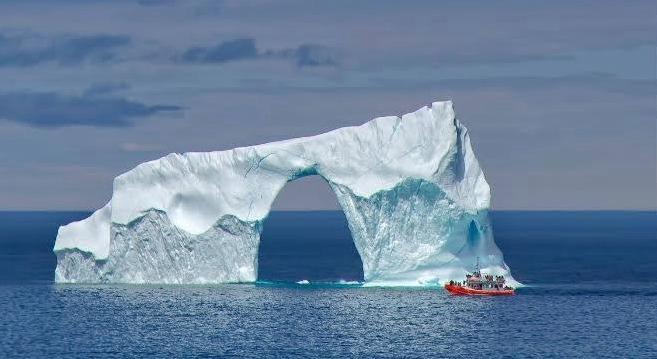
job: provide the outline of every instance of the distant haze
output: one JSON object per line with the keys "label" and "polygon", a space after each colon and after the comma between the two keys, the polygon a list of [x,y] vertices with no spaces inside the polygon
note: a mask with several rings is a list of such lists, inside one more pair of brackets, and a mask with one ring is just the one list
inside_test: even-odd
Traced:
{"label": "distant haze", "polygon": [[[361,124],[375,117],[411,112],[435,100],[453,99],[459,119],[470,129],[475,151],[491,185],[494,209],[657,209],[657,122],[656,93],[657,4],[653,1],[555,1],[547,2],[323,1],[136,1],[25,1],[0,2],[0,135],[0,210],[63,209],[98,209],[110,199],[113,178],[142,162],[175,152],[220,150],[321,133],[338,127]],[[337,209],[336,200],[326,182],[315,176],[289,183],[274,204],[276,209]]]}

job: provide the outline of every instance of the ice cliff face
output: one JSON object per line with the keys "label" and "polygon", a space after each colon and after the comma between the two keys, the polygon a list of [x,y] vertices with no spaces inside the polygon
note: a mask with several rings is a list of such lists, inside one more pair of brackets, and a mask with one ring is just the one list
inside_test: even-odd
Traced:
{"label": "ice cliff face", "polygon": [[476,256],[487,272],[511,276],[494,241],[488,217],[490,190],[472,150],[467,130],[455,117],[452,102],[437,102],[401,117],[380,117],[357,127],[342,128],[320,135],[218,152],[174,154],[142,164],[115,179],[113,195],[109,203],[86,219],[60,227],[54,249],[58,259],[55,277],[57,282],[200,283],[253,282],[257,277],[257,255],[262,224],[279,192],[287,182],[308,175],[321,175],[333,189],[345,214],[357,249],[361,257],[366,283],[377,285],[423,285],[463,278],[466,271],[471,271]]}

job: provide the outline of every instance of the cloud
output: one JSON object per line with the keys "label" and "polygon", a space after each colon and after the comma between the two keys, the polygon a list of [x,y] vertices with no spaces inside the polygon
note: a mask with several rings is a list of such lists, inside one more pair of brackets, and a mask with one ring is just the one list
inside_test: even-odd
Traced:
{"label": "cloud", "polygon": [[23,67],[32,66],[44,63],[55,63],[61,65],[74,65],[82,63],[107,63],[117,59],[117,50],[129,44],[131,40],[129,36],[104,34],[94,35],[70,35],[54,37],[47,37],[36,35],[27,35],[23,34],[11,36],[0,34],[0,66],[10,66]]}
{"label": "cloud", "polygon": [[325,46],[314,44],[303,44],[295,48],[275,49],[259,50],[257,46],[255,38],[241,38],[222,42],[214,46],[205,47],[199,46],[188,49],[179,57],[183,63],[202,64],[217,64],[229,62],[256,59],[270,59],[274,58],[293,59],[298,67],[337,66],[338,62],[336,53],[331,49]]}
{"label": "cloud", "polygon": [[103,82],[101,83],[93,84],[88,88],[84,91],[83,95],[88,97],[97,96],[101,96],[110,94],[114,93],[118,91],[129,89],[131,87],[127,83],[123,82]]}
{"label": "cloud", "polygon": [[530,61],[568,59],[576,53],[582,51],[643,46],[654,47],[657,28],[654,1],[621,2],[609,0],[587,0],[574,2],[562,0],[537,3],[513,0],[504,3],[476,1],[477,5],[456,1],[441,2],[439,7],[432,1],[362,1],[356,6],[346,0],[321,3],[293,0],[271,2],[263,1],[255,5],[250,2],[228,7],[224,1],[216,13],[201,14],[207,18],[218,17],[224,22],[223,30],[250,34],[257,39],[293,39],[300,33],[322,43],[329,41],[349,55],[349,63],[367,68],[394,66],[402,68],[422,64],[440,67],[444,66],[526,62]]}
{"label": "cloud", "polygon": [[620,93],[637,97],[654,97],[657,85],[654,80],[632,79],[621,78],[605,73],[583,73],[585,74],[567,75],[550,77],[546,76],[506,76],[483,78],[457,78],[421,81],[417,79],[379,78],[373,78],[371,82],[361,88],[395,88],[407,90],[412,89],[432,89],[464,91],[483,90],[511,90],[520,91],[525,93],[534,91],[555,90],[569,91],[575,88],[584,89],[593,89],[601,93]]}
{"label": "cloud", "polygon": [[223,42],[215,46],[209,47],[193,47],[184,52],[181,57],[183,62],[192,63],[222,63],[232,61],[255,58],[259,55],[255,44],[255,40],[251,38],[242,38]]}
{"label": "cloud", "polygon": [[320,45],[305,44],[298,47],[295,53],[296,60],[299,67],[310,66],[308,67],[321,66],[333,66],[337,65],[337,61],[335,53],[328,48]]}
{"label": "cloud", "polygon": [[0,118],[34,127],[53,128],[69,126],[120,127],[132,126],[135,119],[151,116],[159,113],[182,110],[182,107],[169,105],[148,105],[123,98],[96,97],[87,95],[77,96],[68,96],[50,92],[6,92],[0,94]]}

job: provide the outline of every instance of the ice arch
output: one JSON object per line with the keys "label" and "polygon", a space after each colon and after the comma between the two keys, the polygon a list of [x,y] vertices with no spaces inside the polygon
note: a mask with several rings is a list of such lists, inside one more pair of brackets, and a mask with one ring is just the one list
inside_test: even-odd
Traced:
{"label": "ice arch", "polygon": [[[328,184],[318,176],[308,176],[286,184],[273,203],[271,214],[264,220],[258,253],[258,281],[296,281],[307,280],[313,283],[320,283],[328,281],[363,282],[363,265],[352,238],[345,215],[342,211],[325,211],[327,204],[339,209],[335,195]],[[315,210],[300,210],[301,205]]]}
{"label": "ice arch", "polygon": [[[277,195],[286,183],[307,175],[319,175],[328,182],[345,214],[356,247],[362,261],[365,282],[377,285],[426,285],[459,278],[472,266],[475,256],[479,256],[481,265],[492,273],[511,275],[494,241],[488,217],[490,190],[471,148],[467,130],[455,117],[452,102],[438,102],[401,117],[380,117],[356,127],[341,128],[321,135],[215,152],[174,154],[142,164],[116,178],[111,201],[87,219],[60,227],[54,249],[58,259],[55,277],[57,282],[198,283],[253,282],[257,277],[257,253],[262,225]],[[473,222],[478,240],[471,240]]]}

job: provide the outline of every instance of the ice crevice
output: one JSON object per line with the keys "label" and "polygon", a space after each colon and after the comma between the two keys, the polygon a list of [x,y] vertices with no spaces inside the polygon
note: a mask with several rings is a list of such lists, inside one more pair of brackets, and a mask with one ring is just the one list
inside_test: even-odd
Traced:
{"label": "ice crevice", "polygon": [[502,274],[515,283],[494,240],[489,218],[490,189],[471,147],[468,131],[456,118],[451,101],[434,103],[409,114],[376,118],[360,126],[342,128],[319,135],[224,151],[173,154],[141,164],[115,179],[111,201],[88,218],[60,227],[54,248],[57,259],[55,281],[62,283],[217,283],[253,282],[257,279],[259,242],[264,222],[277,195],[287,182],[309,175],[320,175],[333,190],[345,215],[357,250],[362,260],[365,285],[419,286],[440,284],[453,279],[459,280],[472,268],[477,256],[483,269],[492,274]]}

